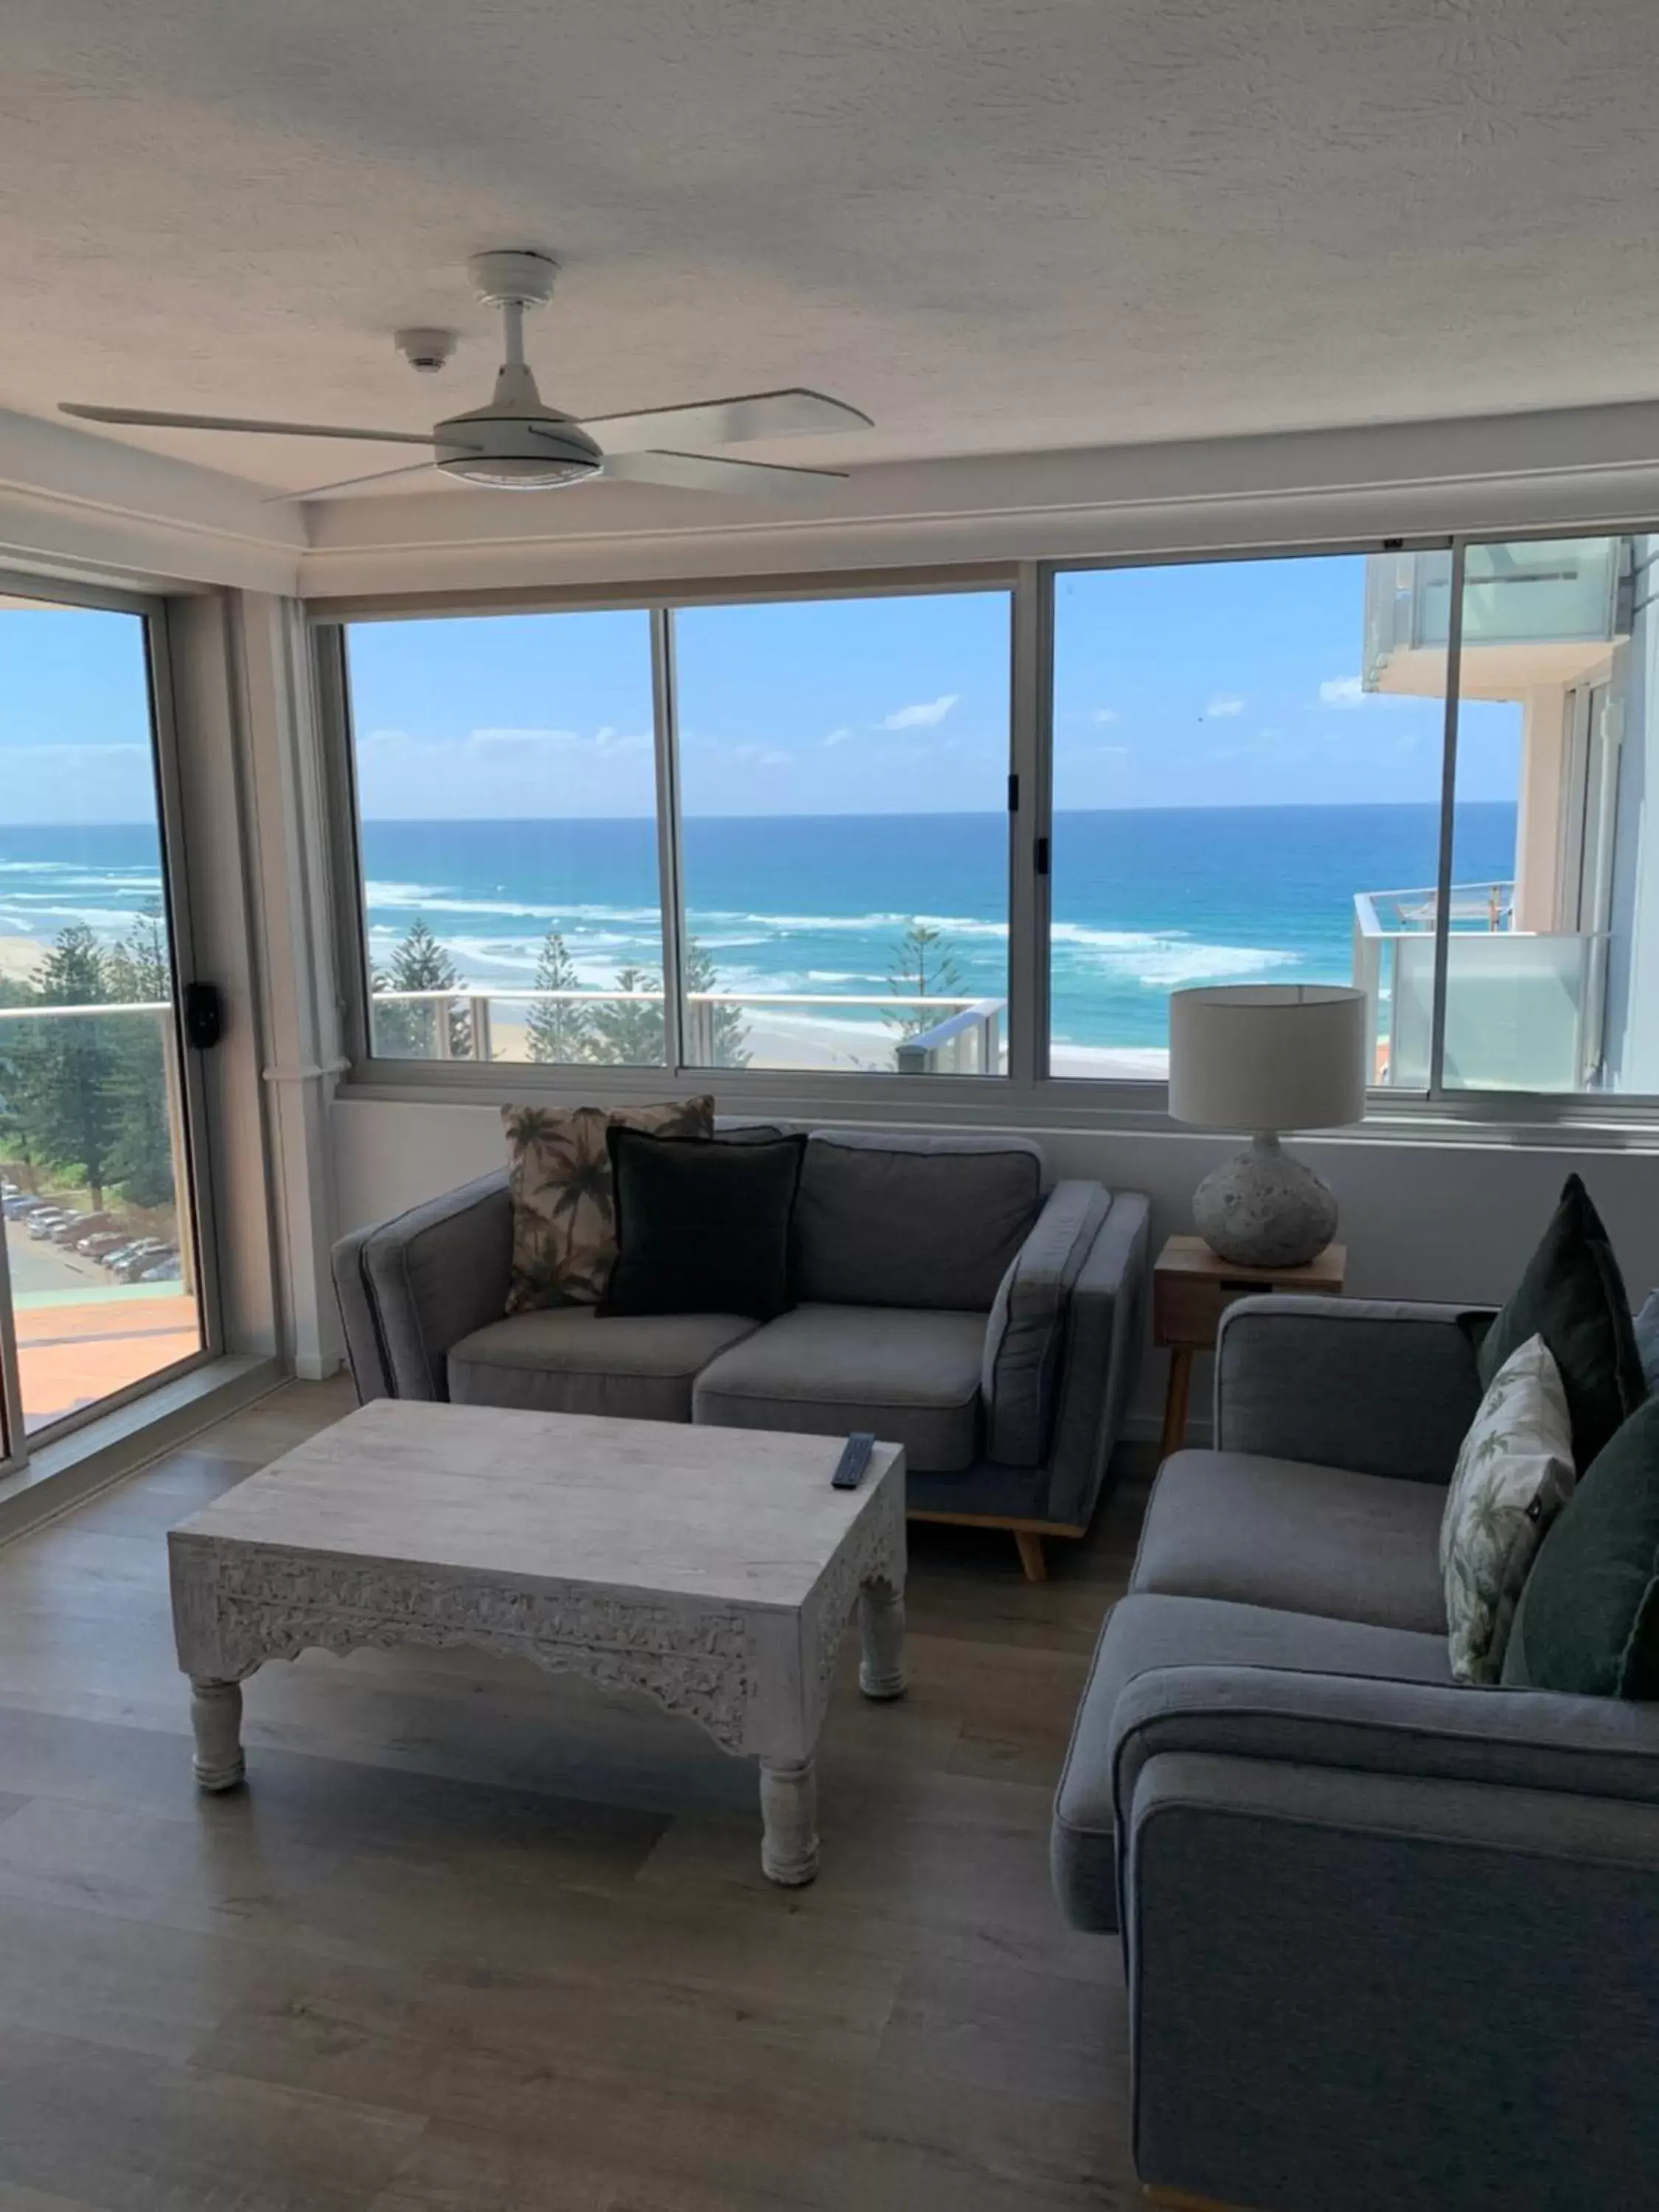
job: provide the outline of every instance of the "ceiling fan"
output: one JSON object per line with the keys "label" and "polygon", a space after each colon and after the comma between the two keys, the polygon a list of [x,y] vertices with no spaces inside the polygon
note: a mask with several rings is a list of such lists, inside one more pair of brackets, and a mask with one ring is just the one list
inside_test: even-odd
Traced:
{"label": "ceiling fan", "polygon": [[[59,411],[74,417],[118,424],[345,439],[428,447],[432,454],[418,463],[276,496],[303,501],[434,468],[442,475],[491,489],[527,490],[555,488],[597,477],[697,490],[771,494],[844,478],[846,471],[799,468],[713,457],[684,450],[687,446],[871,428],[871,419],[858,410],[814,391],[796,388],[579,421],[544,403],[524,353],[523,315],[550,299],[558,266],[551,257],[532,251],[492,251],[471,257],[468,271],[480,300],[502,310],[505,356],[488,404],[437,422],[430,434],[203,416],[64,403]],[[400,332],[399,343],[418,368],[440,368],[453,343],[447,332]]]}

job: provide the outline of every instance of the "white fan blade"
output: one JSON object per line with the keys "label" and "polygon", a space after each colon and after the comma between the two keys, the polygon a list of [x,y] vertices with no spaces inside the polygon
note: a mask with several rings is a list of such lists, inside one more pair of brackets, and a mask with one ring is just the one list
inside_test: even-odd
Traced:
{"label": "white fan blade", "polygon": [[605,455],[601,476],[606,479],[656,484],[690,490],[767,495],[787,495],[798,488],[846,480],[846,471],[805,469],[661,451]]}
{"label": "white fan blade", "polygon": [[390,430],[283,422],[246,418],[222,417],[60,403],[59,411],[73,417],[115,424],[343,439],[411,444],[432,447],[441,443],[429,434],[400,433]]}
{"label": "white fan blade", "polygon": [[430,459],[420,463],[340,480],[301,490],[283,492],[267,496],[259,503],[279,503],[307,501],[327,496],[353,488],[428,471],[436,466]]}
{"label": "white fan blade", "polygon": [[718,444],[798,434],[826,434],[872,427],[871,418],[854,408],[807,389],[790,389],[585,420],[582,424],[610,452],[632,452],[668,445],[677,451],[688,445]]}

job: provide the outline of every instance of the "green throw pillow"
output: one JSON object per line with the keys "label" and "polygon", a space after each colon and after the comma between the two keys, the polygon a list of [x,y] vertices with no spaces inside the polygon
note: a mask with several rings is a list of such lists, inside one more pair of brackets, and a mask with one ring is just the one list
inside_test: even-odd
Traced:
{"label": "green throw pillow", "polygon": [[1505,1653],[1502,1678],[1504,1686],[1647,1700],[1659,1699],[1659,1399],[1650,1399],[1621,1428],[1585,1474],[1546,1536],[1525,1583]]}
{"label": "green throw pillow", "polygon": [[1486,1390],[1511,1354],[1534,1335],[1540,1335],[1560,1370],[1571,1420],[1575,1462],[1582,1473],[1648,1395],[1626,1288],[1605,1228],[1579,1176],[1572,1175],[1564,1186],[1558,1208],[1516,1290],[1479,1344],[1477,1361],[1482,1389]]}

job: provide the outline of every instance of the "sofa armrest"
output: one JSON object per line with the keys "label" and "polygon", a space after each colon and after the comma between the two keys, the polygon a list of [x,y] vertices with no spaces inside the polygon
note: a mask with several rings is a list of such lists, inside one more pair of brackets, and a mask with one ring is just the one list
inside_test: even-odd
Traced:
{"label": "sofa armrest", "polygon": [[447,1398],[447,1355],[459,1339],[504,1315],[511,1272],[512,1210],[507,1172],[504,1168],[395,1218],[340,1239],[332,1250],[332,1267],[352,1368],[361,1401],[384,1396],[434,1400]]}
{"label": "sofa armrest", "polygon": [[1432,2205],[1437,2212],[1540,2211],[1628,2202],[1632,2177],[1659,2163],[1659,2125],[1652,2095],[1659,2025],[1650,1962],[1659,1949],[1659,1808],[1485,1783],[1280,1764],[1226,1755],[1166,1753],[1145,1764],[1127,1809],[1126,1944],[1135,2094],[1135,2166],[1143,2182],[1197,2201],[1393,2212],[1401,2205]]}
{"label": "sofa armrest", "polygon": [[1079,1179],[1061,1181],[1048,1194],[1036,1220],[1003,1276],[988,1317],[981,1366],[986,1455],[1000,1466],[1038,1468],[1046,1457],[1056,1411],[1069,1309],[1073,1291],[1111,1206],[1111,1197],[1099,1183]]}
{"label": "sofa armrest", "polygon": [[1446,1482],[1481,1398],[1474,1339],[1462,1308],[1430,1304],[1273,1295],[1243,1299],[1224,1312],[1217,1341],[1214,1439],[1218,1449],[1330,1465],[1360,1473]]}
{"label": "sofa armrest", "polygon": [[1064,1527],[1086,1527],[1105,1480],[1108,1465],[1139,1370],[1146,1334],[1150,1271],[1151,1200],[1139,1191],[1116,1191],[1073,1279],[1067,1306],[1055,1410],[1048,1449],[1048,1518]]}
{"label": "sofa armrest", "polygon": [[1120,1835],[1140,1771],[1152,1758],[1169,1753],[1223,1756],[1395,1778],[1405,1777],[1659,1806],[1659,1706],[1622,1700],[1237,1666],[1149,1668],[1125,1685],[1112,1716],[1110,1750],[1113,1800]]}

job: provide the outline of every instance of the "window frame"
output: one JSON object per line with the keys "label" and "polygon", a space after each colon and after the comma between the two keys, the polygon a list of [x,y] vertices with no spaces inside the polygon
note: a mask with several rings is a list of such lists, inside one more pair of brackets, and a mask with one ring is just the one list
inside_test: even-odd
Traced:
{"label": "window frame", "polygon": [[30,1431],[24,1423],[9,1269],[0,1252],[0,1480],[26,1474],[33,1455],[223,1357],[225,1337],[203,1054],[189,1043],[183,1024],[184,989],[201,972],[192,926],[186,836],[167,599],[112,586],[8,571],[4,578],[5,596],[51,606],[133,615],[142,628],[163,908],[167,927],[173,1004],[173,1025],[183,1121],[179,1141],[187,1181],[188,1231],[192,1242],[200,1344],[193,1353]]}
{"label": "window frame", "polygon": [[[1419,1090],[1371,1086],[1359,1137],[1436,1141],[1450,1131],[1504,1142],[1523,1132],[1547,1144],[1569,1130],[1576,1146],[1619,1145],[1659,1123],[1659,1094],[1448,1090],[1443,1082],[1449,880],[1452,863],[1465,562],[1469,548],[1554,539],[1659,535],[1659,523],[1622,522],[1405,532],[913,568],[811,571],[786,575],[686,578],[658,582],[318,599],[305,610],[315,642],[341,938],[339,951],[349,1066],[341,1090],[346,1099],[498,1103],[526,1095],[581,1101],[654,1097],[665,1083],[716,1089],[723,1110],[1004,1127],[1172,1131],[1165,1082],[1050,1074],[1048,1066],[1054,775],[1053,720],[1056,580],[1073,573],[1444,551],[1452,557],[1441,780],[1433,1022],[1430,1081]],[[836,599],[915,596],[989,588],[1010,593],[1009,983],[1007,1074],[910,1077],[836,1070],[711,1069],[686,1062],[679,957],[683,885],[672,614],[683,608]],[[367,1051],[367,945],[343,634],[345,623],[459,616],[641,608],[650,612],[668,1058],[663,1066],[593,1070],[538,1064],[376,1060]]]}

